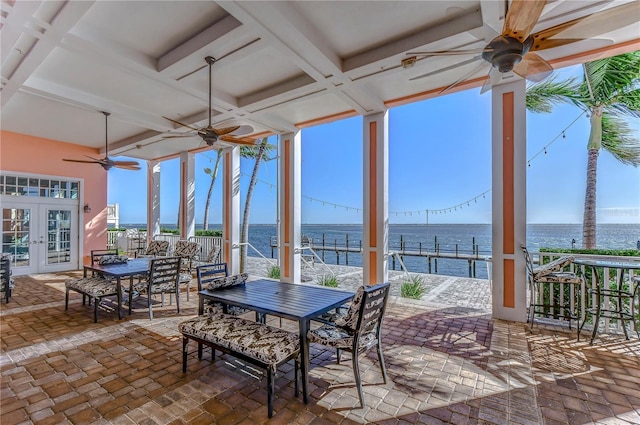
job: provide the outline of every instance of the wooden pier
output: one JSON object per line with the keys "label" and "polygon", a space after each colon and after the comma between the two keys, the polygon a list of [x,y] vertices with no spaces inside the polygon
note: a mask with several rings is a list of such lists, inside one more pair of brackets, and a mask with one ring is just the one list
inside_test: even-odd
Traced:
{"label": "wooden pier", "polygon": [[[404,242],[401,235],[399,246],[390,246],[390,269],[396,270],[397,255],[404,263],[404,257],[418,257],[425,258],[427,265],[427,273],[438,273],[438,259],[468,261],[468,277],[476,278],[476,262],[491,262],[491,251],[482,252],[475,243],[475,238],[472,238],[471,250],[460,249],[458,244],[441,249],[436,237],[433,245],[428,249],[426,244],[409,244]],[[302,248],[310,248],[320,256],[324,263],[327,253],[336,253],[336,265],[340,265],[341,254],[344,258],[344,265],[349,265],[349,254],[362,254],[362,240],[350,241],[347,234],[344,241],[333,240],[327,241],[323,235],[320,241],[316,241],[303,237]],[[277,237],[273,236],[270,241],[272,259],[274,257],[277,246]]]}

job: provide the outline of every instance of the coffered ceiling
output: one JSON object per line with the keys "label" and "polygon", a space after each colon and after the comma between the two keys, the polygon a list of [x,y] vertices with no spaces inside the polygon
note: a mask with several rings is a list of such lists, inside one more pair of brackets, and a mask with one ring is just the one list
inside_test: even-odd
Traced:
{"label": "coffered ceiling", "polygon": [[[164,138],[188,130],[162,117],[168,117],[197,128],[208,125],[208,71],[205,56],[212,56],[217,60],[213,67],[213,126],[249,125],[254,129],[250,136],[281,133],[339,117],[373,113],[398,104],[437,95],[442,89],[465,75],[473,81],[463,87],[480,86],[491,65],[468,74],[483,62],[473,54],[418,57],[412,66],[402,67],[408,52],[419,50],[481,49],[502,30],[508,2],[495,0],[463,1],[2,1],[1,127],[5,130],[100,148],[104,145],[104,118],[100,111],[110,112],[109,125],[110,154],[146,159],[160,158],[205,146],[200,137]],[[584,1],[548,0],[533,32],[594,14],[583,23],[562,34],[562,38],[588,38],[565,46],[539,51],[539,55],[556,67],[600,55],[637,49],[640,37],[640,3],[636,1]],[[509,72],[506,81],[521,77]]]}

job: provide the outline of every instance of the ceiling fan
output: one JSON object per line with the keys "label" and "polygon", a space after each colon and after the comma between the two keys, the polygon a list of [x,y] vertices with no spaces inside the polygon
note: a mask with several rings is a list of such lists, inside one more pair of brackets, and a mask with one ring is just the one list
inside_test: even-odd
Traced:
{"label": "ceiling fan", "polygon": [[192,130],[191,132],[166,136],[162,138],[191,137],[196,135],[200,136],[205,143],[210,146],[219,141],[235,144],[248,145],[255,145],[255,141],[247,138],[240,138],[234,137],[250,133],[254,130],[250,125],[238,125],[221,128],[215,128],[212,124],[212,66],[216,61],[216,59],[208,55],[205,60],[209,66],[209,102],[208,127],[197,128],[167,117],[162,117],[174,123]]}
{"label": "ceiling fan", "polygon": [[[481,60],[483,62],[440,92],[444,92],[470,78],[488,65],[490,65],[489,77],[481,89],[481,93],[488,91],[494,85],[499,84],[504,75],[512,71],[516,74],[533,82],[541,81],[550,75],[553,69],[549,62],[534,52],[565,45],[587,39],[594,35],[605,33],[621,26],[620,20],[624,21],[637,14],[637,3],[633,2],[580,18],[531,34],[540,17],[547,0],[512,0],[504,20],[502,33],[489,42],[484,48],[464,50],[410,52],[406,55],[429,57],[447,55],[477,55],[472,60]],[[433,74],[430,73],[410,79],[415,80]],[[599,40],[609,44],[611,40]],[[555,38],[557,35],[564,38]]]}
{"label": "ceiling fan", "polygon": [[86,160],[64,159],[62,161],[81,163],[95,163],[100,164],[106,171],[114,167],[129,170],[140,170],[139,162],[133,161],[115,161],[108,157],[108,118],[111,113],[103,111],[105,118],[105,157],[102,159],[94,158],[90,156],[86,155],[91,161]]}

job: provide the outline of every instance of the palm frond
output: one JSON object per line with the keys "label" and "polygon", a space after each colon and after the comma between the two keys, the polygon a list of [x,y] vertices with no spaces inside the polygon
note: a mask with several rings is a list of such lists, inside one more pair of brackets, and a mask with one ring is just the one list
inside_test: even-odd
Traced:
{"label": "palm frond", "polygon": [[574,104],[581,107],[579,100],[579,87],[574,78],[559,82],[554,79],[556,78],[551,78],[529,86],[526,92],[526,108],[530,111],[537,113],[550,113],[555,105],[559,103],[567,103]]}
{"label": "palm frond", "polygon": [[602,147],[622,163],[636,167],[640,166],[640,141],[637,136],[625,121],[620,118],[605,112],[602,116]]}
{"label": "palm frond", "polygon": [[615,115],[626,115],[632,117],[640,118],[640,87],[625,93],[621,93],[604,109]]}
{"label": "palm frond", "polygon": [[619,98],[627,93],[636,90],[640,81],[640,51],[636,51],[620,55],[601,59],[589,62],[583,64],[584,78],[584,83],[581,92],[585,95],[588,93],[593,105],[601,105],[606,106],[611,104]]}

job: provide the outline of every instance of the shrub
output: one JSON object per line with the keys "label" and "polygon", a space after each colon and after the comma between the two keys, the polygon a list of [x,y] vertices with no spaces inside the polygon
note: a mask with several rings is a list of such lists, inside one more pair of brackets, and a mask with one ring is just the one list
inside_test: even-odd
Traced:
{"label": "shrub", "polygon": [[401,286],[401,296],[405,298],[420,299],[426,290],[424,283],[424,278],[418,275],[410,275],[407,280],[404,281]]}
{"label": "shrub", "polygon": [[268,270],[268,272],[267,273],[269,278],[276,279],[280,279],[280,270],[279,266],[271,266]]}
{"label": "shrub", "polygon": [[339,283],[337,277],[333,275],[322,275],[318,280],[318,284],[323,286],[330,287],[338,287]]}
{"label": "shrub", "polygon": [[218,237],[222,237],[222,230],[196,230],[195,232],[195,236],[207,236]]}

